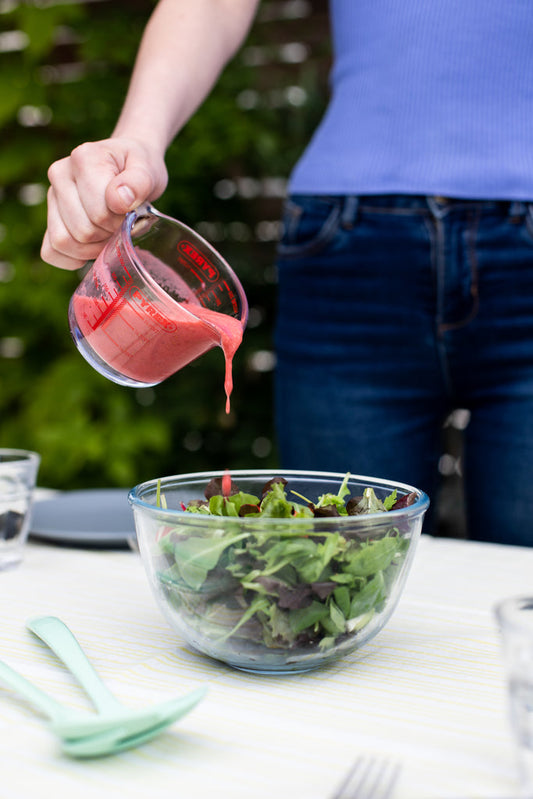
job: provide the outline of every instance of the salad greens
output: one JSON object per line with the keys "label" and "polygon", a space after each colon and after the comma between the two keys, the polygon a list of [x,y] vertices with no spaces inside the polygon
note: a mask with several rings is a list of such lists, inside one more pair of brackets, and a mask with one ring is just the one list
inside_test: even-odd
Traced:
{"label": "salad greens", "polygon": [[[361,496],[351,497],[347,474],[336,494],[326,493],[313,502],[291,490],[284,478],[276,477],[266,483],[259,495],[246,493],[231,481],[217,478],[208,483],[204,497],[183,505],[184,523],[160,528],[158,546],[163,559],[158,578],[168,600],[198,635],[230,644],[237,650],[257,647],[303,653],[312,649],[327,650],[351,637],[383,609],[398,575],[409,545],[409,537],[382,517],[366,525],[350,524],[348,518],[337,526],[330,517],[357,517],[396,510],[417,500],[414,494],[398,497],[395,491],[381,501],[369,486]],[[220,524],[219,517],[232,517],[236,522]],[[165,508],[164,497],[158,492],[157,503]],[[286,523],[288,519],[299,520],[294,526]],[[310,521],[324,518],[324,522]]]}

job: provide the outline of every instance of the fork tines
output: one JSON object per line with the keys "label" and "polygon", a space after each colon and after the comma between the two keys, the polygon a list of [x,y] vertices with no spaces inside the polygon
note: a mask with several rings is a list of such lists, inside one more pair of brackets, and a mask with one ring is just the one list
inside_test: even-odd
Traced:
{"label": "fork tines", "polygon": [[391,759],[368,756],[360,756],[356,760],[336,792],[330,799],[386,799],[390,796],[396,782],[400,768],[399,763]]}

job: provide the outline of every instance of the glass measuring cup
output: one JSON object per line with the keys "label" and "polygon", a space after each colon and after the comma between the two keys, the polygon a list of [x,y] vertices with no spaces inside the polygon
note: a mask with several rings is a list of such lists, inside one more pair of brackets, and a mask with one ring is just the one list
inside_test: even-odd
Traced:
{"label": "glass measuring cup", "polygon": [[184,224],[161,213],[147,203],[127,215],[118,233],[111,239],[87,272],[71,299],[69,309],[69,323],[72,336],[80,353],[101,374],[119,384],[132,387],[144,387],[156,385],[213,347],[221,346],[226,360],[226,394],[231,392],[231,364],[233,356],[240,343],[247,319],[248,307],[244,291],[236,275],[217,251],[200,236]]}

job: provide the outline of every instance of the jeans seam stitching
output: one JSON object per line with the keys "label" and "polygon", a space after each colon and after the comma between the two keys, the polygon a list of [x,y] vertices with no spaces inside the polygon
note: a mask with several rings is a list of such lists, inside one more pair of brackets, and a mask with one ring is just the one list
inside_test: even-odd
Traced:
{"label": "jeans seam stitching", "polygon": [[301,256],[307,256],[314,255],[330,243],[338,229],[341,212],[340,204],[337,204],[332,210],[329,216],[324,223],[317,237],[312,241],[302,244],[289,244],[279,243],[278,250],[280,257]]}
{"label": "jeans seam stitching", "polygon": [[442,234],[444,233],[441,219],[428,215],[424,220],[429,233],[430,243],[430,261],[433,274],[435,278],[435,287],[436,291],[435,302],[435,322],[434,327],[436,351],[442,377],[446,394],[451,397],[453,393],[452,388],[452,384],[444,340],[439,317],[442,313],[441,304],[442,297],[441,274],[441,260],[439,256],[439,232],[438,228],[442,228]]}
{"label": "jeans seam stitching", "polygon": [[369,214],[375,213],[379,214],[390,215],[407,216],[412,215],[428,217],[430,216],[430,212],[424,208],[392,208],[373,206],[365,205],[361,203],[359,206],[359,210]]}
{"label": "jeans seam stitching", "polygon": [[471,213],[468,226],[465,230],[465,234],[467,238],[467,252],[471,278],[470,293],[472,300],[472,307],[468,314],[462,319],[457,322],[442,324],[441,329],[443,333],[465,327],[476,317],[479,310],[478,262],[475,247],[475,241],[480,219],[480,211],[478,210],[476,214]]}

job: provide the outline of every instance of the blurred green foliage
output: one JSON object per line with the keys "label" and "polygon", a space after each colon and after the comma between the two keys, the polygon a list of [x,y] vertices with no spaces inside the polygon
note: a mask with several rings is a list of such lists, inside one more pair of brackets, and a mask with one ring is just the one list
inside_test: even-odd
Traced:
{"label": "blurred green foliage", "polygon": [[[281,197],[260,189],[270,177],[286,178],[318,119],[324,106],[328,55],[324,2],[303,3],[319,15],[308,22],[282,14],[289,2],[266,2],[241,54],[227,68],[212,94],[168,150],[169,187],[156,206],[204,233],[233,266],[243,282],[252,311],[251,322],[235,361],[231,415],[224,414],[223,355],[215,349],[156,388],[137,391],[112,384],[92,370],[77,352],[68,332],[66,307],[81,275],[51,268],[40,260],[39,250],[46,223],[47,167],[83,141],[109,136],[124,98],[139,39],[153,5],[149,0],[117,0],[99,3],[0,0],[0,125],[2,140],[0,151],[0,446],[31,447],[42,454],[39,484],[63,488],[130,485],[159,475],[216,468],[269,468],[276,465],[272,394],[272,372],[257,355],[270,352],[275,300],[275,240],[268,223],[278,219]],[[315,35],[308,58],[283,62],[275,58],[281,44],[303,38],[306,23]],[[257,193],[227,192],[224,200],[214,189],[223,181],[234,187],[251,176]],[[284,102],[283,89],[293,85],[306,90],[303,104]]]}

